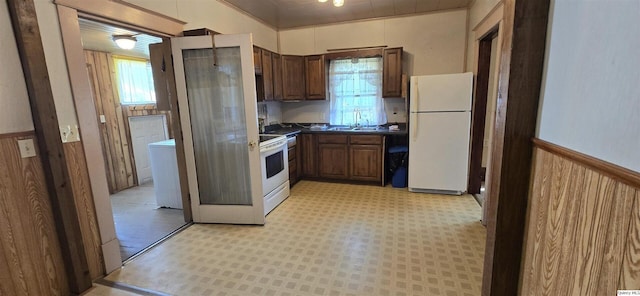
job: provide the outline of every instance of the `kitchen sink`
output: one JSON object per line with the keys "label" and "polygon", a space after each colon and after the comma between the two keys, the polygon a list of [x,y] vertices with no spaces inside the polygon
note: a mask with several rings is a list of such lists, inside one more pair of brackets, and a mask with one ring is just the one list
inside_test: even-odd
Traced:
{"label": "kitchen sink", "polygon": [[375,126],[363,126],[359,127],[332,127],[327,130],[331,131],[376,131],[382,129],[382,128]]}

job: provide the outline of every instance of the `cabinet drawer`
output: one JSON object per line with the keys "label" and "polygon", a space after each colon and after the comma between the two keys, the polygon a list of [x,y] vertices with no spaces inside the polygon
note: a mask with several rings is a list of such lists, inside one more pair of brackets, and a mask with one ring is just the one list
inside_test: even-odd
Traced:
{"label": "cabinet drawer", "polygon": [[288,161],[290,162],[296,158],[296,148],[295,146],[288,148]]}
{"label": "cabinet drawer", "polygon": [[350,143],[353,144],[376,145],[381,145],[382,143],[382,136],[378,135],[353,135],[351,136],[350,137]]}
{"label": "cabinet drawer", "polygon": [[347,144],[348,135],[342,135],[334,134],[332,135],[318,135],[318,143],[339,144]]}

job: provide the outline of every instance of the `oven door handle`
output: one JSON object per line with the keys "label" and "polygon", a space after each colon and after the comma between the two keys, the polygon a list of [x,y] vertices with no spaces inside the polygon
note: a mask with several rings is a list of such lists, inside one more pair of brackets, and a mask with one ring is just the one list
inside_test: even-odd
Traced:
{"label": "oven door handle", "polygon": [[260,150],[260,153],[264,153],[276,150],[281,150],[286,144],[286,142],[284,143],[263,149]]}

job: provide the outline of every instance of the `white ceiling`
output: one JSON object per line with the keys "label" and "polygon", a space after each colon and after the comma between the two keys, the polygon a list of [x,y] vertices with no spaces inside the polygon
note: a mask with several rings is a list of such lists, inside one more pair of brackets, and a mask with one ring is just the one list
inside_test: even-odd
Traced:
{"label": "white ceiling", "polygon": [[349,21],[383,17],[388,17],[422,13],[467,7],[472,0],[344,0],[344,7],[334,7],[331,0],[321,3],[316,0],[218,0],[229,4],[249,14],[278,29],[285,29],[289,28]]}
{"label": "white ceiling", "polygon": [[[116,55],[131,56],[149,59],[148,45],[150,44],[163,42],[161,38],[156,37],[129,30],[116,27],[111,25],[84,19],[79,19],[81,37],[82,37],[83,48],[85,49],[109,52]],[[118,48],[112,38],[113,35],[125,35],[127,34],[134,35],[137,40],[135,48],[131,50],[125,50]]]}

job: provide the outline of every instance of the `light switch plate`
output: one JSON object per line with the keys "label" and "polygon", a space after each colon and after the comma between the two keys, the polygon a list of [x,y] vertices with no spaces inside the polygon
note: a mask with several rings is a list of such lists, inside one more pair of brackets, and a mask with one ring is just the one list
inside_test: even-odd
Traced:
{"label": "light switch plate", "polygon": [[106,119],[105,115],[101,115],[103,114],[99,115],[100,123],[106,123]]}
{"label": "light switch plate", "polygon": [[36,151],[34,145],[33,139],[25,139],[21,140],[18,140],[18,143],[21,156],[23,158],[35,157],[36,155]]}

